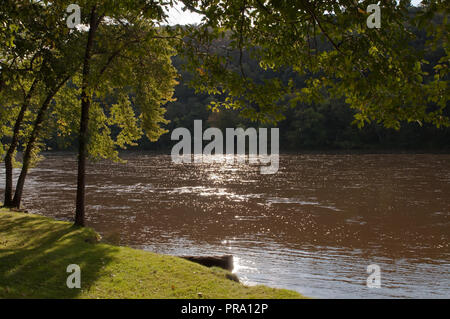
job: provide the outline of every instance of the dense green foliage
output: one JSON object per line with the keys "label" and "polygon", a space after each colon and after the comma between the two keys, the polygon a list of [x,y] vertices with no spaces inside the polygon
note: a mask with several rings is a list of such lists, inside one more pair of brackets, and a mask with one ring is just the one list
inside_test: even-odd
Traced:
{"label": "dense green foliage", "polygon": [[[385,1],[381,2],[382,28],[368,28],[366,21],[370,16],[365,10],[372,1],[361,0],[329,1],[272,1],[250,0],[184,0],[189,7],[205,14],[206,18],[200,28],[191,28],[188,49],[184,51],[196,76],[193,82],[196,90],[216,95],[225,94],[229,98],[213,105],[220,107],[228,107],[238,110],[246,117],[264,123],[274,123],[284,118],[283,100],[295,105],[299,103],[318,103],[322,98],[342,99],[348,106],[356,111],[355,118],[359,126],[375,121],[387,127],[399,129],[402,122],[431,123],[439,127],[450,125],[449,118],[444,115],[449,96],[446,77],[448,70],[450,49],[449,45],[448,22],[449,8],[445,1],[434,0],[423,1],[421,9],[411,7],[410,1]],[[283,80],[277,77],[251,78],[243,64],[243,54],[247,50],[257,62],[262,72],[281,71],[289,67],[294,74],[306,78],[303,87],[295,86],[294,77]],[[413,27],[423,29],[429,38],[424,48],[427,52],[440,44],[444,50],[444,55],[432,69],[426,71],[427,61],[423,53],[415,47]],[[217,42],[218,37],[229,41],[225,47]],[[233,49],[240,53],[236,56],[229,53]],[[443,20],[441,24],[431,23],[439,19]]]}
{"label": "dense green foliage", "polygon": [[[354,123],[357,111],[348,107],[344,100],[328,98],[320,98],[314,103],[297,102],[294,106],[284,103],[279,103],[279,108],[283,110],[284,119],[277,124],[280,129],[280,146],[282,150],[318,149],[322,150],[333,149],[385,149],[448,150],[450,146],[450,129],[445,127],[437,128],[433,125],[425,123],[403,121],[401,129],[385,128],[382,123],[372,122],[361,127]],[[164,117],[171,122],[164,126],[169,132],[178,127],[184,127],[193,130],[193,120],[202,119],[204,127],[217,127],[223,130],[227,127],[257,127],[259,123],[246,118],[237,110],[223,108],[214,110],[210,108],[211,102],[225,100],[225,96],[213,96],[206,93],[197,93],[189,85],[193,77],[191,73],[183,69],[181,57],[175,57],[174,64],[180,73],[179,80],[180,84],[176,86],[174,96],[175,100],[166,104],[167,112]],[[243,67],[248,77],[258,80],[277,78],[284,82],[293,77],[294,86],[301,89],[305,87],[308,76],[298,76],[290,67],[277,71],[267,72],[261,69],[256,60],[252,58],[248,52],[244,50],[242,61]],[[170,134],[165,134],[156,142],[151,142],[145,139],[139,141],[139,146],[131,149],[158,150],[169,150],[174,143],[170,139]],[[430,62],[424,67],[427,72],[433,69],[445,55],[443,47],[439,45],[435,50],[425,51],[425,59]],[[414,28],[415,38],[413,44],[418,50],[425,50],[425,44],[427,37],[425,30]],[[65,140],[55,136],[47,141],[51,149],[73,149],[74,145],[66,145]],[[444,110],[444,115],[450,116],[448,108]],[[239,52],[235,50],[232,54],[239,57]],[[442,23],[442,20],[435,20],[436,24]]]}
{"label": "dense green foliage", "polygon": [[[77,212],[84,210],[85,163],[88,156],[94,159],[105,158],[119,161],[117,149],[133,145],[144,134],[153,141],[166,131],[160,125],[166,123],[164,104],[171,100],[175,83],[176,70],[172,66],[171,58],[175,53],[174,45],[170,43],[173,39],[161,25],[166,16],[162,8],[170,4],[145,1],[79,1],[78,5],[84,8],[84,14],[80,16],[80,25],[70,27],[66,22],[65,10],[72,2],[68,0],[52,1],[28,1],[20,2],[5,0],[0,5],[1,19],[0,38],[5,44],[0,50],[0,101],[2,108],[0,115],[0,156],[5,162],[5,207],[19,207],[28,170],[39,158],[40,149],[46,148],[45,139],[50,134],[71,138],[78,135],[79,149],[79,164],[77,196]],[[23,148],[22,168],[13,193],[12,171],[18,148]],[[108,103],[106,99],[114,99],[114,103]]]}

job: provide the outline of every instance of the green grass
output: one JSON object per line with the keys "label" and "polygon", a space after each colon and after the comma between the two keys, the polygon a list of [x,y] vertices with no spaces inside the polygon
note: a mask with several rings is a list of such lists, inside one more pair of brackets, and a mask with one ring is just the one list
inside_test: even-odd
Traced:
{"label": "green grass", "polygon": [[[228,272],[218,268],[208,268],[177,257],[162,255],[144,251],[101,243],[96,243],[97,233],[89,228],[78,228],[67,222],[58,221],[37,215],[14,212],[0,208],[0,298],[303,298],[300,294],[292,291],[261,286],[248,287],[225,278]],[[67,274],[66,269],[69,264],[78,264],[81,268],[81,289],[69,289],[66,285]]]}

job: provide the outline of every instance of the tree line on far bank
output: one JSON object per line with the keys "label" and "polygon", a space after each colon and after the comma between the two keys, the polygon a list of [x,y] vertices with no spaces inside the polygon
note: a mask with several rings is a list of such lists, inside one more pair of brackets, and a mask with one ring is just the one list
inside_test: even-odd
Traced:
{"label": "tree line on far bank", "polygon": [[[450,151],[450,127],[438,127],[428,123],[410,122],[404,121],[399,129],[389,128],[374,121],[359,128],[354,122],[354,117],[357,111],[348,107],[344,100],[327,97],[315,103],[299,103],[284,110],[284,119],[275,125],[280,128],[280,147],[282,151],[322,150],[364,150],[403,151],[407,150],[432,151]],[[215,112],[210,109],[211,102],[221,100],[225,98],[197,92],[188,85],[192,77],[192,72],[183,70],[181,58],[176,56],[171,59],[179,74],[178,83],[175,88],[173,97],[174,101],[168,102],[165,107],[167,111],[165,118],[170,122],[163,127],[169,132],[178,127],[186,127],[192,131],[194,120],[203,120],[204,129],[211,127],[217,127],[224,131],[228,127],[232,128],[241,127],[254,127],[259,124],[252,120],[240,116],[239,110],[227,109],[221,109]],[[297,88],[304,88],[307,76],[296,76],[290,68],[271,73],[264,72],[258,66],[258,62],[252,59],[248,51],[243,51],[243,67],[252,78],[261,80],[267,77],[276,77],[285,82],[292,78]],[[170,152],[171,148],[178,141],[171,141],[169,133],[165,133],[158,140],[153,142],[141,137],[136,146],[128,148],[135,151],[143,150],[148,151]],[[49,150],[58,151],[75,151],[77,146],[76,135],[72,139],[62,138],[54,134],[45,141]],[[429,73],[446,54],[441,42],[435,50],[426,52],[425,58],[429,63],[425,67]],[[426,50],[427,33],[423,29],[411,28],[414,35],[413,45],[419,50]],[[443,113],[446,117],[450,116],[450,109],[446,108]],[[438,24],[444,23],[441,19],[434,19],[433,23]],[[226,45],[226,41],[222,41],[222,45]],[[238,50],[232,53],[238,55]],[[415,12],[415,8],[409,10]]]}

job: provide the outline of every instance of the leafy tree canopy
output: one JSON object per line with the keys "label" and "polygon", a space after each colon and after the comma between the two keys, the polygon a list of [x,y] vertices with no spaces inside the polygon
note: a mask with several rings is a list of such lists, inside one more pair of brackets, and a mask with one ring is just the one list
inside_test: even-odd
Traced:
{"label": "leafy tree canopy", "polygon": [[[228,99],[215,105],[239,109],[244,116],[263,122],[276,122],[284,118],[282,101],[295,105],[299,103],[317,101],[328,94],[335,98],[343,98],[350,107],[356,110],[355,120],[361,126],[374,120],[388,127],[399,128],[402,121],[423,123],[428,122],[438,126],[449,126],[449,119],[444,114],[449,95],[447,88],[449,53],[448,40],[448,4],[444,1],[424,1],[421,8],[411,13],[410,1],[381,1],[381,28],[369,29],[366,22],[370,14],[364,10],[374,1],[333,1],[201,0],[181,1],[187,9],[204,14],[202,25],[187,27],[188,40],[184,52],[190,62],[189,67],[197,74],[192,83],[198,91],[213,94],[228,94]],[[300,75],[308,75],[307,86],[300,89],[294,87],[291,81],[281,81],[276,77],[261,82],[248,77],[242,63],[243,50],[251,51],[252,57],[258,60],[261,68],[268,71],[289,67]],[[423,71],[428,62],[424,58],[424,53],[415,49],[413,27],[425,27],[430,38],[424,51],[436,49],[437,44],[445,50],[445,55],[431,71]],[[228,39],[227,46],[220,45],[219,38]],[[441,24],[429,23],[434,19],[444,20]],[[240,52],[237,56],[229,53],[234,49]]]}

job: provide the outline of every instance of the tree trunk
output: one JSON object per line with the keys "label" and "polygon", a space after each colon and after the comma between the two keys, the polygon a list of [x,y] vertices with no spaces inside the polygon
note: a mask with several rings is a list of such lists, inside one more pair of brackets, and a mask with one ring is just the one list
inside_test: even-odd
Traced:
{"label": "tree trunk", "polygon": [[5,187],[4,202],[3,206],[8,208],[12,207],[12,194],[13,174],[12,155],[8,152],[6,155],[4,160],[5,164]]}
{"label": "tree trunk", "polygon": [[24,153],[23,160],[22,168],[17,182],[14,199],[13,198],[12,207],[16,208],[20,208],[23,190],[25,181],[31,161],[32,154],[34,147],[36,141],[40,133],[41,128],[44,120],[45,114],[55,93],[50,93],[45,100],[42,105],[39,111],[36,119],[34,125],[33,130],[28,141],[26,149]]}
{"label": "tree trunk", "polygon": [[22,124],[26,111],[28,107],[35,88],[37,83],[37,79],[34,79],[33,83],[25,97],[14,126],[13,135],[10,145],[4,159],[5,165],[5,188],[4,207],[12,207],[13,191],[13,165],[12,160],[18,144],[20,128]]}
{"label": "tree trunk", "polygon": [[90,18],[90,26],[83,64],[81,102],[81,115],[79,137],[78,164],[77,187],[76,204],[75,221],[75,225],[81,226],[85,226],[85,204],[86,164],[88,137],[89,111],[91,103],[92,94],[89,89],[90,63],[94,37],[98,26],[99,20],[97,21],[96,9],[94,5],[91,11]]}
{"label": "tree trunk", "polygon": [[18,179],[15,192],[14,198],[11,206],[18,209],[20,208],[24,185],[30,164],[35,144],[39,136],[45,117],[46,112],[52,100],[55,95],[64,84],[68,81],[71,76],[68,75],[49,93],[40,108],[34,124],[32,132],[28,140],[26,149],[25,150],[23,158],[23,162],[21,172]]}

